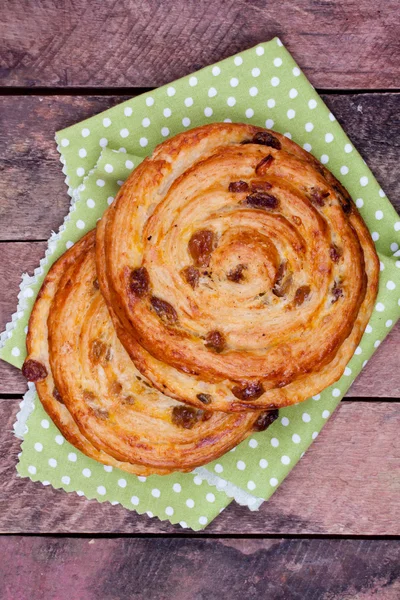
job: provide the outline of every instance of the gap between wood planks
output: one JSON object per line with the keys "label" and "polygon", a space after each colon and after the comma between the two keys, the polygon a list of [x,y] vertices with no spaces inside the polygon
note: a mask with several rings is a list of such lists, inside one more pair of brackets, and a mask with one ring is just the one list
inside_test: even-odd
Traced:
{"label": "gap between wood planks", "polygon": [[24,533],[1,533],[0,537],[12,537],[16,538],[21,537],[56,538],[89,539],[161,539],[188,539],[196,538],[200,540],[207,539],[215,540],[224,539],[244,540],[249,539],[262,540],[266,539],[299,540],[319,539],[320,540],[359,540],[400,541],[400,535],[374,535],[340,534],[330,534],[332,535],[314,533],[312,534],[286,534],[280,533],[254,534],[250,533],[238,534],[207,533],[190,530],[186,533],[95,533],[60,533],[44,532],[34,533],[30,532]]}
{"label": "gap between wood planks", "polygon": [[42,242],[47,243],[49,239],[44,238],[42,239],[38,238],[40,239],[10,239],[4,240],[0,239],[0,244],[21,243],[35,243]]}
{"label": "gap between wood planks", "polygon": [[[359,397],[349,396],[351,397],[344,396],[341,401],[344,402],[362,402],[367,403],[380,402],[384,403],[389,402],[393,403],[400,402],[400,399],[393,397],[392,398],[388,397],[378,397],[380,396],[372,397]],[[22,393],[0,393],[0,400],[17,400],[22,401]]]}
{"label": "gap between wood planks", "polygon": [[[0,96],[17,95],[39,95],[43,96],[62,95],[67,95],[71,96],[78,95],[82,96],[91,95],[101,96],[116,95],[137,95],[152,91],[158,88],[150,87],[111,87],[107,88],[87,87],[62,87],[56,88],[39,86],[30,88],[21,86],[9,87],[4,87],[0,86]],[[370,89],[366,88],[344,89],[316,88],[317,94],[342,95],[369,94],[394,94],[400,92],[400,88],[382,88]]]}

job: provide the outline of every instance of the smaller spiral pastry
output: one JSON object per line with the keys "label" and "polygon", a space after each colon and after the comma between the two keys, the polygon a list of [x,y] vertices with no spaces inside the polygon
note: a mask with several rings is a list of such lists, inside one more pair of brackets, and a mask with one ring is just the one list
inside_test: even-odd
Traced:
{"label": "smaller spiral pastry", "polygon": [[253,431],[259,431],[267,427],[274,415],[262,413],[227,414],[222,412],[208,412],[206,403],[199,409],[182,404],[154,389],[136,368],[116,336],[107,308],[99,289],[95,267],[95,232],[91,232],[64,254],[49,271],[38,296],[30,319],[27,343],[28,355],[23,367],[23,372],[28,380],[35,381],[39,397],[44,407],[66,439],[88,456],[108,465],[114,466],[138,475],[165,474],[175,471],[189,471],[216,458],[235,446]]}
{"label": "smaller spiral pastry", "polygon": [[201,408],[205,396],[208,410],[239,411],[280,407],[303,401],[337,380],[342,374],[361,337],[370,316],[378,288],[379,263],[369,232],[345,188],[311,155],[279,133],[243,124],[218,123],[187,131],[161,144],[130,176],[97,227],[97,269],[100,286],[119,337],[138,369],[160,390],[177,399]]}

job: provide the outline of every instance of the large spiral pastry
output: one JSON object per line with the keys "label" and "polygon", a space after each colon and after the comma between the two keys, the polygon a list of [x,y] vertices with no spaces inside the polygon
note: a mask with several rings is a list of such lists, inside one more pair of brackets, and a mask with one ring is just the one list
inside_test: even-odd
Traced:
{"label": "large spiral pastry", "polygon": [[236,445],[252,432],[264,430],[272,420],[268,413],[252,412],[237,414],[228,414],[189,407],[155,390],[136,368],[116,336],[107,308],[99,289],[95,267],[94,232],[91,232],[62,256],[49,271],[37,299],[30,319],[27,343],[28,355],[22,370],[28,379],[35,382],[43,406],[67,440],[89,456],[101,462],[139,475],[164,474],[174,471],[189,471],[216,458]]}
{"label": "large spiral pastry", "polygon": [[100,285],[119,337],[138,369],[160,390],[174,398],[208,410],[238,411],[279,407],[303,401],[337,380],[342,374],[361,337],[371,313],[378,288],[379,263],[370,234],[344,187],[310,154],[279,133],[243,124],[218,123],[187,131],[161,144],[131,175],[97,227],[97,270]]}

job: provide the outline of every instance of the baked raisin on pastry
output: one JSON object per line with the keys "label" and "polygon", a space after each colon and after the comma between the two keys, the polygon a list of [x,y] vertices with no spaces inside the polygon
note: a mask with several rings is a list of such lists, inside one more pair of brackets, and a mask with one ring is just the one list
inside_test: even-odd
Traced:
{"label": "baked raisin on pastry", "polygon": [[119,337],[137,367],[160,391],[200,408],[204,394],[209,398],[207,410],[238,411],[285,406],[302,401],[339,379],[354,351],[370,318],[378,287],[379,263],[370,234],[345,188],[310,154],[279,133],[243,124],[216,123],[185,132],[161,144],[130,176],[97,227],[97,268],[99,282]]}
{"label": "baked raisin on pastry", "polygon": [[112,465],[139,475],[163,474],[178,470],[187,471],[213,460],[236,445],[250,433],[264,428],[265,415],[258,413],[229,414],[207,411],[207,396],[200,408],[191,408],[155,390],[136,368],[116,336],[107,308],[99,289],[95,267],[95,232],[91,232],[64,254],[51,269],[45,280],[34,307],[30,321],[27,343],[29,353],[22,370],[29,380],[35,381],[43,406],[67,440],[89,456],[105,464]]}

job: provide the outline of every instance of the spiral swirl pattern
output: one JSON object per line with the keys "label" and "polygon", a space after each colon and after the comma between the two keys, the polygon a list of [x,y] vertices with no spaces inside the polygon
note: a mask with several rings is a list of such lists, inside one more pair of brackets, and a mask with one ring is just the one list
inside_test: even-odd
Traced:
{"label": "spiral swirl pattern", "polygon": [[284,406],[305,400],[339,378],[358,343],[368,321],[377,292],[379,264],[371,237],[348,193],[325,167],[293,142],[274,132],[242,124],[217,123],[186,132],[161,144],[132,174],[97,227],[97,269],[101,288],[120,339],[139,370],[159,389],[173,397],[201,407],[201,395],[209,398],[208,410],[236,411]]}
{"label": "spiral swirl pattern", "polygon": [[270,423],[270,415],[258,412],[235,414],[208,411],[205,402],[201,409],[189,407],[154,389],[136,368],[116,336],[106,305],[100,292],[96,275],[94,246],[95,232],[92,231],[63,255],[52,268],[46,278],[37,299],[30,319],[28,339],[28,356],[23,368],[25,375],[36,383],[38,393],[44,407],[66,439],[87,455],[101,462],[139,475],[166,474],[175,471],[189,471],[216,458],[238,444],[251,432],[264,430]]}

